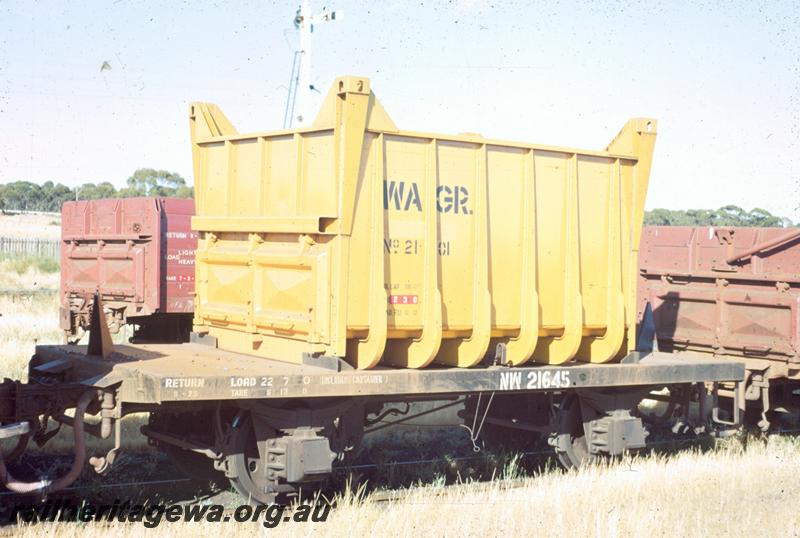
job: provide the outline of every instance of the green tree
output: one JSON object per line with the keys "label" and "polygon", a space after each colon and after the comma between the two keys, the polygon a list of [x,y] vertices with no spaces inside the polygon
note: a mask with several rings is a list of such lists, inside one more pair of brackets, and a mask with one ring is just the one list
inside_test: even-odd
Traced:
{"label": "green tree", "polygon": [[111,183],[106,181],[107,182],[102,182],[96,185],[93,183],[87,183],[78,187],[78,199],[90,200],[108,198],[113,198],[117,197],[117,190]]}
{"label": "green tree", "polygon": [[4,208],[11,210],[42,210],[39,208],[42,204],[42,191],[41,187],[33,183],[24,181],[18,181],[4,185],[2,191],[1,195],[4,201]]}
{"label": "green tree", "polygon": [[52,186],[48,191],[48,207],[47,211],[60,212],[64,202],[71,200],[75,198],[75,191],[59,183]]}
{"label": "green tree", "polygon": [[780,217],[774,216],[765,210],[760,208],[755,208],[748,214],[749,226],[767,227],[784,226],[786,219]]}
{"label": "green tree", "polygon": [[734,205],[727,205],[710,214],[712,214],[711,221],[715,221],[712,223],[719,226],[745,226],[747,221],[747,212],[743,209]]}
{"label": "green tree", "polygon": [[715,210],[700,209],[678,210],[671,210],[659,208],[646,212],[644,221],[644,225],[681,226],[733,226],[756,227],[782,227],[793,226],[792,222],[788,219],[776,216],[761,208],[756,208],[749,212],[735,205],[728,205]]}
{"label": "green tree", "polygon": [[673,225],[673,211],[661,208],[658,208],[645,213],[644,224],[654,226],[666,226]]}
{"label": "green tree", "polygon": [[59,212],[63,202],[74,198],[74,191],[62,184],[48,181],[40,185],[24,181],[17,181],[0,186],[0,207],[6,210],[19,210]]}
{"label": "green tree", "polygon": [[60,183],[47,181],[40,185],[26,181],[18,181],[0,185],[0,210],[18,210],[60,212],[62,204],[66,201],[79,199],[84,200],[107,198],[142,196],[169,196],[187,198],[193,198],[193,190],[179,174],[161,170],[139,169],[128,179],[126,188],[117,190],[112,183],[105,181],[96,184],[89,182],[72,189]]}
{"label": "green tree", "polygon": [[192,193],[192,189],[186,185],[185,179],[178,174],[162,170],[158,170],[147,168],[137,170],[126,181],[127,187],[118,192],[121,197],[144,196],[172,196],[191,197]]}

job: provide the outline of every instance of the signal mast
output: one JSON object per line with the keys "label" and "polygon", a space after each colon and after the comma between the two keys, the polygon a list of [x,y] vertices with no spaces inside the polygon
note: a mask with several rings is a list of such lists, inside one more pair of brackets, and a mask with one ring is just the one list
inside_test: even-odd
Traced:
{"label": "signal mast", "polygon": [[314,25],[343,19],[344,13],[340,10],[329,11],[324,7],[319,14],[311,16],[310,0],[303,0],[297,11],[293,22],[300,34],[299,38],[300,48],[294,54],[287,101],[284,116],[284,128],[290,128],[294,123],[301,126],[307,124],[309,119],[307,115],[310,102],[311,91],[319,91],[314,87],[311,77],[312,34],[314,30]]}

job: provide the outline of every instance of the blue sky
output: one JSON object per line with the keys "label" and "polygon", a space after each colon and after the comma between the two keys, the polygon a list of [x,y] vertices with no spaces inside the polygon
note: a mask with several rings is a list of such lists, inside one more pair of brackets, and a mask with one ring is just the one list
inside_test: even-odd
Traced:
{"label": "blue sky", "polygon": [[[757,206],[800,221],[800,6],[797,2],[687,3],[453,1],[449,2],[358,2],[347,0],[313,1],[313,10],[343,9],[345,19],[317,27],[314,36],[314,82],[324,93],[335,75],[354,74],[371,77],[373,89],[400,128],[440,132],[478,132],[488,137],[602,149],[630,116],[649,116],[659,119],[659,132],[647,206],[672,208],[717,207],[731,202],[749,209]],[[108,180],[119,185],[139,166],[177,171],[192,181],[187,112],[190,100],[215,101],[241,132],[281,128],[293,53],[298,41],[292,22],[298,1],[32,2],[0,0],[0,182],[57,180],[68,184]]]}

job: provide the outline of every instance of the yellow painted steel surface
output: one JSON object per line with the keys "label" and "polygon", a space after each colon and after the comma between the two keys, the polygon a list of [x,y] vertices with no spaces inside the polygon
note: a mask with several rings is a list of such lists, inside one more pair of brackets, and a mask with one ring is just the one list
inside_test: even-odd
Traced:
{"label": "yellow painted steel surface", "polygon": [[512,366],[534,361],[553,364],[576,360],[601,363],[616,360],[634,347],[637,252],[656,130],[653,119],[631,119],[603,152],[484,139],[477,135],[443,135],[399,130],[371,91],[368,78],[344,77],[336,80],[311,128],[240,135],[215,105],[194,102],[190,111],[197,210],[192,227],[201,233],[197,252],[195,330],[215,337],[220,348],[293,362],[322,355],[343,357],[359,369],[383,365],[420,368],[433,363],[469,367],[496,356],[498,347]]}

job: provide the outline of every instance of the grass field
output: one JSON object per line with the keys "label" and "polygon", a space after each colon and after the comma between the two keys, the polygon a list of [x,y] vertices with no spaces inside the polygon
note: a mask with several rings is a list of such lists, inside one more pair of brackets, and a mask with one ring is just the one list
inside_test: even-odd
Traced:
{"label": "grass field", "polygon": [[10,214],[8,215],[0,213],[0,236],[7,237],[25,238],[56,239],[60,239],[60,216],[39,214]]}
{"label": "grass field", "polygon": [[[0,378],[25,379],[27,375],[27,363],[33,353],[36,344],[62,343],[62,334],[58,327],[58,296],[52,293],[25,294],[0,294]],[[0,256],[0,290],[58,290],[60,278],[58,260],[28,256],[12,258]],[[11,237],[56,239],[60,237],[60,223],[58,217],[43,215],[0,215],[0,236]]]}
{"label": "grass field", "polygon": [[[336,498],[337,505],[327,521],[314,523],[283,523],[267,532],[273,536],[552,536],[671,536],[797,536],[800,529],[800,513],[794,504],[800,493],[800,440],[789,437],[773,437],[766,439],[727,439],[711,452],[685,451],[666,456],[628,457],[611,465],[599,464],[575,473],[566,473],[553,467],[520,480],[512,467],[497,481],[447,486],[436,484],[417,488],[400,501],[379,504],[373,495],[347,494]],[[63,524],[32,525],[14,529],[14,536],[28,537],[99,538],[142,533],[142,523],[115,523]],[[249,536],[266,531],[261,523],[164,523],[149,531],[152,536],[200,535]]]}
{"label": "grass field", "polygon": [[[54,294],[41,294],[37,295],[0,295],[0,377],[9,377],[15,379],[27,379],[27,362],[33,354],[36,344],[62,344],[62,333],[58,326],[58,296]],[[0,262],[0,288],[22,289],[58,287],[58,275],[46,274],[31,268],[23,275],[12,272],[5,267],[8,262]]]}

